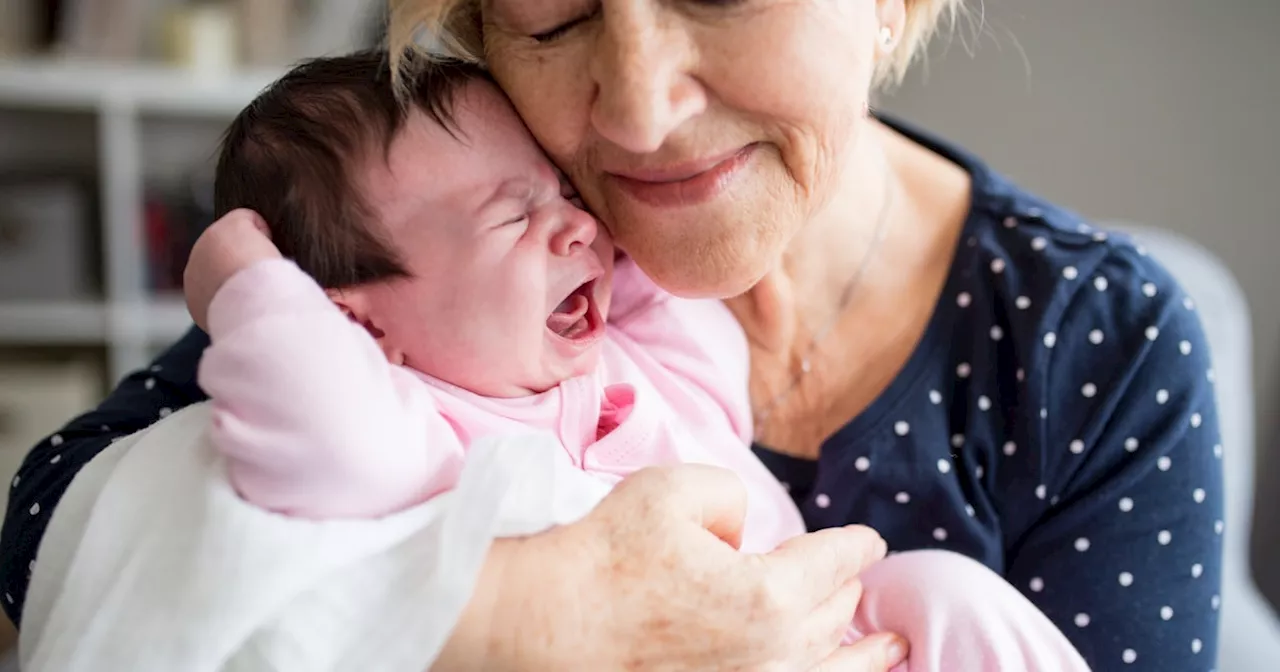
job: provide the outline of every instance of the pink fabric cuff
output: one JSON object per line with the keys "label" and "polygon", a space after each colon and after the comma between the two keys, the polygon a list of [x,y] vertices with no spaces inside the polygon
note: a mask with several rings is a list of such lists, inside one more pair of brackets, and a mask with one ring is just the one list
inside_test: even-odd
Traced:
{"label": "pink fabric cuff", "polygon": [[225,282],[211,301],[208,313],[209,334],[213,340],[223,336],[243,325],[273,314],[306,311],[331,304],[327,295],[312,278],[299,269],[294,262],[284,259],[271,259],[258,262],[238,272]]}

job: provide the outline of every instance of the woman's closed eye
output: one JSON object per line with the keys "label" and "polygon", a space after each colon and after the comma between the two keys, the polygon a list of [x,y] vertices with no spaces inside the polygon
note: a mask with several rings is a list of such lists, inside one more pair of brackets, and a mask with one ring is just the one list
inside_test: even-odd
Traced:
{"label": "woman's closed eye", "polygon": [[[588,21],[597,18],[602,11],[598,2],[594,8],[571,19],[563,22],[553,27],[530,35],[532,39],[541,44],[551,43],[566,35],[575,28]],[[747,0],[694,0],[691,4],[703,6],[709,8],[726,8],[735,7],[746,4]]]}
{"label": "woman's closed eye", "polygon": [[538,32],[531,35],[532,39],[539,43],[544,44],[553,42],[566,35],[575,28],[588,21],[597,17],[601,11],[599,5],[587,12],[544,31]]}

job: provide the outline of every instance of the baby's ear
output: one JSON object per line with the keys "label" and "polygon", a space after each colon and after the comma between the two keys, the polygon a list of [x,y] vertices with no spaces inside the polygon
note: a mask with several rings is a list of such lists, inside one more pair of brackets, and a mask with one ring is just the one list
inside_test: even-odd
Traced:
{"label": "baby's ear", "polygon": [[368,319],[367,302],[359,290],[326,289],[325,293],[332,303],[350,320],[358,324],[364,324]]}
{"label": "baby's ear", "polygon": [[379,327],[368,295],[359,289],[326,289],[326,294],[336,307],[354,323],[363,327],[377,343],[392,364],[402,365],[404,361],[403,352],[395,348],[389,343],[384,330]]}

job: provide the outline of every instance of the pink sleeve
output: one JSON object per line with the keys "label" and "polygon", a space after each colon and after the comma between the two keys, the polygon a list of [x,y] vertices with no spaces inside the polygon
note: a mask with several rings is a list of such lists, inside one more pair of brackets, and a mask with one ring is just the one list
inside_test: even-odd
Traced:
{"label": "pink sleeve", "polygon": [[629,258],[618,259],[615,267],[609,325],[632,340],[663,367],[709,395],[724,409],[738,434],[746,443],[752,439],[753,429],[748,391],[749,360],[747,342],[741,326],[721,301],[709,299],[684,299],[672,296],[660,288]]}
{"label": "pink sleeve", "polygon": [[1044,672],[1088,672],[1088,665],[1063,634],[1038,608],[999,575],[971,558],[949,551],[927,550],[892,554],[859,574],[863,592],[847,642],[875,632],[892,632],[906,638],[910,645],[909,660],[892,672],[943,672],[955,670],[982,672],[1021,670]]}
{"label": "pink sleeve", "polygon": [[233,276],[214,297],[209,309],[210,346],[199,365],[199,383],[212,399],[211,441],[226,458],[230,480],[241,495],[253,503],[282,513],[314,518],[379,516],[410,506],[451,487],[461,467],[462,448],[426,392],[410,373],[389,364],[371,336],[361,327],[349,321],[310,277],[286,260],[261,262]]}

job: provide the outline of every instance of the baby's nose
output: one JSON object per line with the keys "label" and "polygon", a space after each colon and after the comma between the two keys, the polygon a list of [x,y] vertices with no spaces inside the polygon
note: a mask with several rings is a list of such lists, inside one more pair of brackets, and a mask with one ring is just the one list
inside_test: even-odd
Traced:
{"label": "baby's nose", "polygon": [[589,247],[594,241],[598,233],[598,225],[594,217],[583,211],[572,207],[564,216],[559,229],[553,237],[551,243],[553,253],[563,256],[567,256],[575,252],[575,246]]}

